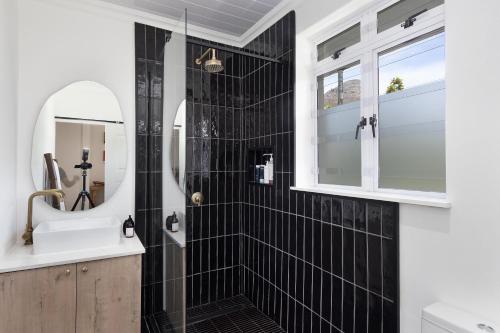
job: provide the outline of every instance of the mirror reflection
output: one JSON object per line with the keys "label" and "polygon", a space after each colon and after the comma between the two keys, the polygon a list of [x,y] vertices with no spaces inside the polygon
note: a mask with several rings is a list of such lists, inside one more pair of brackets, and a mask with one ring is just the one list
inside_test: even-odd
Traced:
{"label": "mirror reflection", "polygon": [[187,101],[183,100],[178,107],[174,123],[172,134],[171,146],[170,155],[170,159],[173,176],[179,186],[184,193],[185,191],[185,167],[186,145],[185,147],[186,139],[186,102]]}
{"label": "mirror reflection", "polygon": [[113,93],[106,87],[98,83],[89,81],[81,81],[73,83],[52,95],[45,103],[38,118],[34,132],[32,150],[32,171],[34,183],[37,190],[52,189],[61,189],[65,195],[63,200],[59,203],[48,198],[45,200],[54,208],[65,211],[78,211],[90,209],[100,205],[110,198],[116,191],[124,177],[127,157],[124,122],[118,101]]}

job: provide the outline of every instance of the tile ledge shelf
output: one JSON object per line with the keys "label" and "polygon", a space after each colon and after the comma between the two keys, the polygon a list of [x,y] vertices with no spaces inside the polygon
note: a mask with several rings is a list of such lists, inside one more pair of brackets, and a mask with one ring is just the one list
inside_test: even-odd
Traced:
{"label": "tile ledge shelf", "polygon": [[355,191],[351,190],[335,189],[313,186],[294,186],[289,188],[292,190],[317,193],[341,196],[353,197],[358,198],[402,203],[403,204],[407,204],[443,208],[451,208],[451,202],[446,198],[437,198],[413,195],[409,195],[390,193],[371,192],[363,191]]}
{"label": "tile ledge shelf", "polygon": [[185,238],[186,239],[184,230],[181,230],[174,232],[171,231],[166,229],[163,229],[163,230],[167,236],[171,238],[180,248],[185,248],[186,244]]}

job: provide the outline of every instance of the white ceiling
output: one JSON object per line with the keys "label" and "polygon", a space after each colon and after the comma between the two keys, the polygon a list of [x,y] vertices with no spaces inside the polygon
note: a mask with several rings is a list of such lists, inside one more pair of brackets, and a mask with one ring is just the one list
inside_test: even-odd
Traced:
{"label": "white ceiling", "polygon": [[248,30],[265,15],[284,0],[104,0],[104,1],[131,8],[148,12],[169,18],[178,19],[182,17],[185,8],[188,14],[188,23],[211,30],[239,37]]}

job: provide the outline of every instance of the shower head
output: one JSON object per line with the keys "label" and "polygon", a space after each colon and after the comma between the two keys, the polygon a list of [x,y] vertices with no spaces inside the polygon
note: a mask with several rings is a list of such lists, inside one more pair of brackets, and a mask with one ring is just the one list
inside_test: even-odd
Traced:
{"label": "shower head", "polygon": [[216,73],[221,72],[224,68],[222,64],[222,61],[216,58],[216,52],[214,48],[210,48],[206,51],[198,58],[195,61],[196,64],[200,65],[202,64],[202,60],[211,52],[211,58],[205,61],[204,66],[205,70],[210,73]]}
{"label": "shower head", "polygon": [[222,64],[221,60],[215,59],[210,59],[205,62],[204,66],[208,73],[216,73],[221,72],[224,68]]}

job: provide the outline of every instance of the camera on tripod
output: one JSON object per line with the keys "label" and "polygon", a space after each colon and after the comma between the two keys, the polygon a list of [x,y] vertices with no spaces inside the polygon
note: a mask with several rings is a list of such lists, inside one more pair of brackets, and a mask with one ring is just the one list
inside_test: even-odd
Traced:
{"label": "camera on tripod", "polygon": [[81,202],[81,210],[83,211],[85,208],[85,201],[86,197],[89,201],[90,208],[94,208],[95,206],[86,187],[87,171],[92,168],[92,163],[87,162],[89,157],[90,149],[88,148],[82,148],[82,162],[74,167],[82,170],[82,189],[79,194],[77,199],[72,207],[71,211],[74,211],[79,202]]}
{"label": "camera on tripod", "polygon": [[83,170],[87,170],[92,168],[92,163],[87,162],[89,157],[90,149],[88,148],[83,148],[82,151],[82,163],[78,165],[75,165],[74,168],[79,168]]}

